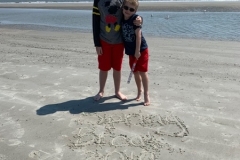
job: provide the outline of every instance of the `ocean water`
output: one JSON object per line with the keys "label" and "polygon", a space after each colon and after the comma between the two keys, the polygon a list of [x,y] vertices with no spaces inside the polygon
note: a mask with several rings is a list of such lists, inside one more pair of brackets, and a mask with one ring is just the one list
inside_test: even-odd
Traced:
{"label": "ocean water", "polygon": [[[143,17],[143,34],[146,35],[161,37],[186,38],[202,39],[219,40],[240,41],[240,12],[155,12],[146,11],[137,13]],[[0,8],[0,27],[3,26],[13,27],[14,26],[20,26],[24,28],[28,27],[42,30],[51,29],[55,30],[60,29],[72,31],[88,32],[92,32],[91,26],[92,22],[92,14],[90,10],[65,10],[43,9],[6,9]]]}
{"label": "ocean water", "polygon": [[[59,3],[66,2],[93,2],[93,0],[0,0],[0,3],[27,3],[25,2],[30,3],[28,2],[35,3],[42,3],[61,2]],[[164,1],[162,2],[167,1],[165,2],[170,1],[187,2],[185,1],[189,2],[193,2],[206,1],[240,1],[240,0],[138,0],[141,1],[151,2],[156,1],[154,2],[159,1]]]}

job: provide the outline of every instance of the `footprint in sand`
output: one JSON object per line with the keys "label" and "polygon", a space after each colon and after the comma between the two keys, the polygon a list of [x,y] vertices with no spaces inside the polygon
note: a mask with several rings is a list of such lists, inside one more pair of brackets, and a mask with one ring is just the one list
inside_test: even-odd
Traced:
{"label": "footprint in sand", "polygon": [[62,70],[58,70],[53,72],[53,73],[60,74],[58,73],[62,72]]}
{"label": "footprint in sand", "polygon": [[19,141],[21,140],[15,139],[9,139],[9,146],[16,146],[22,144],[24,142]]}
{"label": "footprint in sand", "polygon": [[48,152],[41,150],[34,150],[29,153],[28,156],[33,159],[40,160],[47,160],[47,159],[51,160],[55,159],[53,160],[61,160],[63,156],[62,149],[62,147],[55,144],[55,151],[54,153]]}
{"label": "footprint in sand", "polygon": [[17,71],[16,70],[9,72],[10,71],[5,71],[2,73],[0,75],[2,75],[14,73]]}
{"label": "footprint in sand", "polygon": [[232,134],[222,133],[222,136],[227,137],[229,138],[233,136]]}
{"label": "footprint in sand", "polygon": [[20,74],[19,79],[29,79],[31,77],[28,75],[21,75]]}
{"label": "footprint in sand", "polygon": [[60,82],[53,83],[55,84],[53,85],[57,86],[61,84]]}
{"label": "footprint in sand", "polygon": [[4,85],[0,87],[3,89],[9,89],[13,86],[8,85]]}
{"label": "footprint in sand", "polygon": [[30,151],[29,157],[35,159],[39,159],[41,155],[40,151],[35,151],[35,150],[31,152]]}
{"label": "footprint in sand", "polygon": [[0,154],[0,160],[7,160],[7,156],[3,155],[4,154]]}
{"label": "footprint in sand", "polygon": [[18,139],[22,138],[25,132],[25,131],[21,126],[21,124],[12,118],[9,113],[3,113],[1,114],[0,115],[0,120],[2,124],[0,127],[1,132],[0,137],[1,141],[3,141],[9,145],[10,146],[16,146],[21,144],[25,142],[23,142]]}

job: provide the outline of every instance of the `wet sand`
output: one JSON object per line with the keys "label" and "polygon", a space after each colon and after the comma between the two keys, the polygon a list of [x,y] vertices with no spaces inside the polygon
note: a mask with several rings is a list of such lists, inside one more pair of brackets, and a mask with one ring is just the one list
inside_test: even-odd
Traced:
{"label": "wet sand", "polygon": [[9,29],[0,27],[0,34],[0,149],[0,160],[31,159],[40,160],[47,159],[70,160],[102,159],[106,160],[119,159],[145,160],[150,159],[172,159],[185,160],[189,159],[202,160],[210,159],[215,160],[238,160],[240,156],[240,120],[239,116],[240,110],[240,58],[239,54],[240,46],[239,42],[197,40],[189,39],[169,39],[146,37],[149,45],[150,53],[149,69],[151,105],[147,107],[143,106],[143,101],[138,102],[134,100],[136,93],[136,88],[133,80],[127,85],[129,71],[127,55],[124,59],[122,75],[121,91],[128,96],[128,100],[123,102],[113,96],[114,92],[111,70],[108,79],[104,98],[97,102],[92,99],[98,90],[98,79],[97,58],[94,47],[91,33],[47,31]]}

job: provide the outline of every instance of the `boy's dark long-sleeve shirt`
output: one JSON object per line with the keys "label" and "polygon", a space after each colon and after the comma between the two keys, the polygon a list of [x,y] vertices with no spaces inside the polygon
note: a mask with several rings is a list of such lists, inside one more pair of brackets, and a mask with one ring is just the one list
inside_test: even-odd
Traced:
{"label": "boy's dark long-sleeve shirt", "polygon": [[92,18],[93,36],[94,44],[96,47],[101,46],[100,39],[110,44],[117,44],[122,43],[121,26],[120,28],[122,17],[122,11],[121,7],[122,7],[123,0],[94,0],[93,7]]}

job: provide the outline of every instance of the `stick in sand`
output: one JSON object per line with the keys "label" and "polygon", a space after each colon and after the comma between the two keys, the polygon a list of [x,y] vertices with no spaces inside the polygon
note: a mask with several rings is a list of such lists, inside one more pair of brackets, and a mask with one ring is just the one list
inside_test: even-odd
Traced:
{"label": "stick in sand", "polygon": [[133,72],[135,68],[137,61],[137,59],[136,59],[133,64],[132,68],[130,72],[130,75],[129,75],[127,83],[129,84],[131,80]]}

